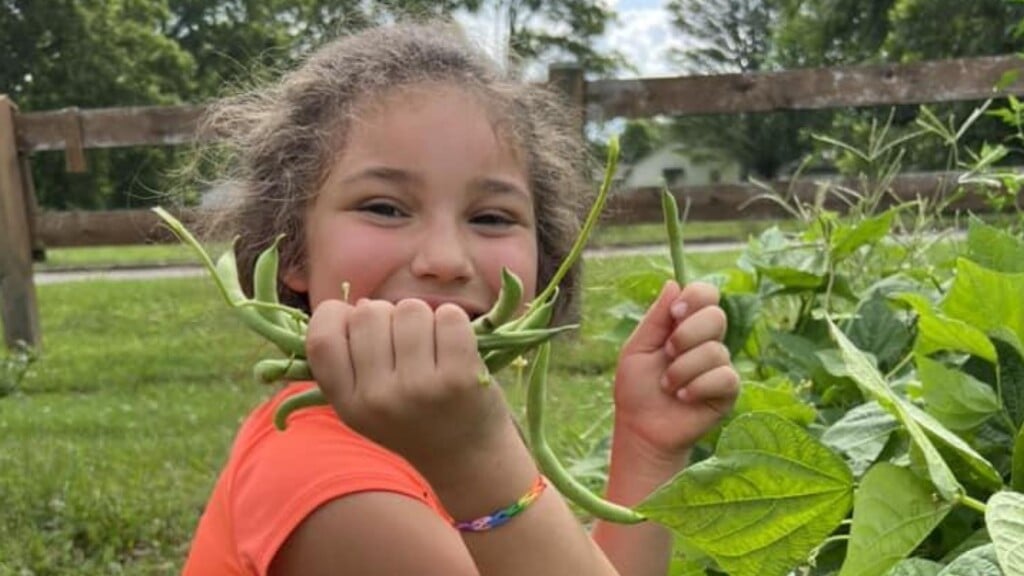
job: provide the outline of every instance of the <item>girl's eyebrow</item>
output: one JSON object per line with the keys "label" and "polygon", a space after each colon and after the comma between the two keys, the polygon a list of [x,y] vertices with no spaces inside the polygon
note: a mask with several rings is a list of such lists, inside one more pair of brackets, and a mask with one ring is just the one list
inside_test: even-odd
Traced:
{"label": "girl's eyebrow", "polygon": [[342,180],[341,184],[346,185],[363,179],[380,180],[402,184],[417,183],[422,180],[414,174],[407,171],[395,168],[383,166],[370,166],[347,176]]}
{"label": "girl's eyebrow", "polygon": [[491,177],[482,177],[474,180],[471,184],[471,188],[487,193],[491,193],[500,195],[509,194],[520,195],[527,199],[532,198],[525,188],[516,182],[501,178]]}
{"label": "girl's eyebrow", "polygon": [[[348,185],[363,179],[380,180],[405,185],[419,185],[423,184],[423,178],[412,172],[388,166],[371,166],[359,170],[345,177],[339,184]],[[507,194],[519,195],[527,199],[532,198],[527,190],[521,185],[513,180],[492,176],[478,177],[470,182],[470,189],[485,193],[502,195]]]}

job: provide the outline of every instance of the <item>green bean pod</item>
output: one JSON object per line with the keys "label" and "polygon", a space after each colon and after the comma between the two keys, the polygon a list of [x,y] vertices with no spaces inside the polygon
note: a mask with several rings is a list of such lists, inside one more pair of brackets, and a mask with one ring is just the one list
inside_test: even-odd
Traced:
{"label": "green bean pod", "polygon": [[496,301],[490,311],[473,321],[474,330],[476,334],[483,334],[492,332],[498,327],[509,321],[521,305],[523,296],[523,287],[520,279],[503,266],[501,273],[501,287]]}
{"label": "green bean pod", "polygon": [[678,206],[674,196],[664,187],[661,193],[662,208],[669,244],[670,254],[674,272],[674,278],[681,287],[686,285],[686,275],[683,251],[682,225],[679,217]]}
{"label": "green bean pod", "polygon": [[[279,253],[278,246],[284,235],[282,234],[277,236],[269,247],[260,253],[254,265],[253,274],[253,299],[258,302],[279,305],[279,298],[277,289],[279,266]],[[258,307],[259,312],[269,321],[286,329],[292,328],[289,317],[276,307]]]}
{"label": "green bean pod", "polygon": [[309,380],[313,379],[311,371],[307,362],[299,359],[265,359],[256,363],[253,368],[255,380],[264,384],[271,384],[283,380],[288,381]]}
{"label": "green bean pod", "polygon": [[281,402],[274,414],[274,424],[277,429],[282,431],[287,428],[287,419],[290,414],[295,411],[303,408],[315,406],[328,405],[329,403],[319,388],[313,388],[304,392],[291,395]]}
{"label": "green bean pod", "polygon": [[515,349],[522,348],[529,349],[547,341],[560,333],[576,329],[579,325],[566,325],[553,328],[548,328],[485,334],[477,336],[477,350],[482,354],[495,350]]}
{"label": "green bean pod", "polygon": [[305,340],[303,335],[290,331],[267,320],[255,307],[247,305],[249,301],[245,296],[238,279],[237,266],[233,250],[228,250],[219,258],[215,267],[215,276],[235,311],[247,326],[274,344],[286,355],[305,359]]}
{"label": "green bean pod", "polygon": [[647,520],[644,516],[629,508],[602,499],[573,477],[561,464],[547,442],[543,427],[543,407],[550,352],[550,343],[545,343],[539,348],[530,373],[527,396],[527,419],[531,450],[540,470],[562,495],[599,519],[622,524],[635,524]]}

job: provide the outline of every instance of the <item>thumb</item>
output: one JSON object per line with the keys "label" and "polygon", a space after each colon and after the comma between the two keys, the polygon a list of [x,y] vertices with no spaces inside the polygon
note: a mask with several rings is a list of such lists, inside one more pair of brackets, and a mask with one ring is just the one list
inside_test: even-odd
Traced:
{"label": "thumb", "polygon": [[679,297],[681,289],[675,281],[669,280],[664,285],[658,297],[648,310],[634,330],[622,349],[622,355],[642,353],[650,353],[661,349],[674,329],[676,322],[671,313],[671,306]]}

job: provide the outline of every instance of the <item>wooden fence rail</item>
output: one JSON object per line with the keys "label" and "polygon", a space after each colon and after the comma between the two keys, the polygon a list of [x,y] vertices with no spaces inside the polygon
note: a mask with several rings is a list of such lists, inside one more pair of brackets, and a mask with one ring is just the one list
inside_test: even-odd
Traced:
{"label": "wooden fence rail", "polygon": [[[68,171],[86,171],[85,149],[148,145],[177,145],[209,137],[198,132],[203,106],[143,107],[19,113],[13,102],[0,94],[0,307],[7,346],[21,340],[38,347],[40,338],[31,268],[33,247],[134,243],[154,240],[152,215],[135,212],[76,214],[37,213],[28,164],[31,153],[64,149]],[[902,64],[688,77],[585,81],[581,69],[570,66],[552,66],[548,77],[582,112],[579,122],[624,117],[753,112],[965,101],[1024,94],[1024,61],[1013,55]],[[739,215],[738,207],[759,191],[742,184],[677,189],[675,194],[692,199],[691,217],[702,219],[734,218]],[[615,222],[651,221],[660,217],[653,192],[640,190],[613,199],[612,212]],[[907,176],[894,187],[901,196],[912,197],[933,188],[949,175]],[[765,203],[743,212],[743,216],[776,215]]]}

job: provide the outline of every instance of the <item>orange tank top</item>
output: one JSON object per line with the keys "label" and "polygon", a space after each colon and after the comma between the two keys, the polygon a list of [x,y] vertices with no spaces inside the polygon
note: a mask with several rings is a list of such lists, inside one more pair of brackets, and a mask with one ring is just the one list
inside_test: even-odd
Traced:
{"label": "orange tank top", "polygon": [[187,576],[236,576],[265,575],[277,551],[303,520],[318,507],[333,499],[358,492],[383,491],[402,494],[422,501],[449,522],[450,518],[427,483],[417,471],[401,457],[361,436],[343,424],[329,406],[323,406],[299,410],[290,417],[287,430],[282,432],[274,428],[272,420],[275,409],[285,396],[312,388],[316,384],[306,382],[291,384],[254,410],[243,424],[236,438],[227,463],[220,475],[199,523],[183,573]]}

